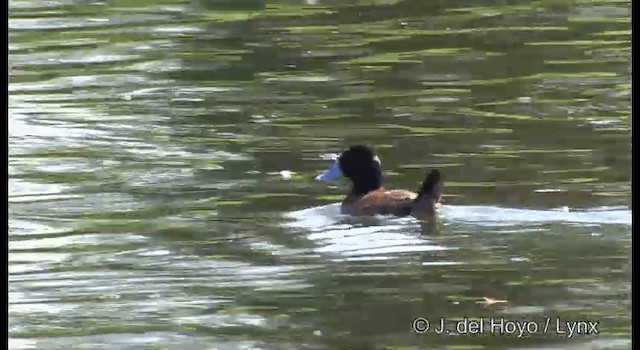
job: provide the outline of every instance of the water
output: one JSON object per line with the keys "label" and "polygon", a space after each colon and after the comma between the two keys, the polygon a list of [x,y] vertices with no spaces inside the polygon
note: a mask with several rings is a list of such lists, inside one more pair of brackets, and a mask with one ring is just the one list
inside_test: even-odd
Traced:
{"label": "water", "polygon": [[[479,1],[197,1],[29,1],[9,1],[9,347],[13,349],[235,349],[630,348],[631,306],[630,1],[554,1],[491,3]],[[353,218],[340,215],[337,205],[347,188],[312,181],[328,165],[327,156],[357,142],[373,145],[381,158],[388,187],[415,189],[431,167],[440,169],[446,182],[445,206],[439,221],[423,222],[410,218]],[[536,322],[534,334],[470,335],[450,327],[450,334],[414,333],[410,326],[416,317],[427,317],[435,327],[440,316],[451,325],[458,319]],[[598,334],[566,336],[561,320],[598,321]]]}

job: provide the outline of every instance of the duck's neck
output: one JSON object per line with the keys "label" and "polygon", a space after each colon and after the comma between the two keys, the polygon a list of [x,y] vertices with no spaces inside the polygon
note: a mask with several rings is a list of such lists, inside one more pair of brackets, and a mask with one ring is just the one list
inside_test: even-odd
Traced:
{"label": "duck's neck", "polygon": [[381,188],[382,178],[381,176],[376,176],[378,177],[368,179],[365,181],[363,180],[354,182],[350,195],[356,197],[360,197],[370,192]]}

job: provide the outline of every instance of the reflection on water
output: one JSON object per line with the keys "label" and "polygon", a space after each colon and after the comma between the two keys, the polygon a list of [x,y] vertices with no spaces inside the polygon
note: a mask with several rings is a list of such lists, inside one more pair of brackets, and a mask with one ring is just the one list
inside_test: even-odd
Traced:
{"label": "reflection on water", "polygon": [[[18,1],[9,2],[9,347],[13,349],[122,348],[231,349],[517,347],[630,348],[630,2],[547,1],[496,5],[476,2],[372,1],[110,1]],[[409,218],[352,218],[337,214],[345,185],[329,186],[312,180],[326,165],[326,157],[353,143],[372,144],[384,163],[387,187],[415,189],[428,169],[440,168],[446,183],[446,205],[439,220],[424,222]],[[570,337],[542,331],[527,337],[424,333],[418,336],[409,327],[415,317],[477,318],[599,320],[599,334]]]}

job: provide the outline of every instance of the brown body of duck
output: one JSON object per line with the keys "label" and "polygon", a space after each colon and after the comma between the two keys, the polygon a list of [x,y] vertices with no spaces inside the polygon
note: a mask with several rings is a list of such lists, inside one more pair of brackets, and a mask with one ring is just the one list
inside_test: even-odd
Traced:
{"label": "brown body of duck", "polygon": [[432,215],[436,214],[441,205],[443,184],[438,170],[432,170],[428,175],[417,192],[399,189],[386,189],[382,187],[382,173],[381,162],[369,147],[360,145],[354,145],[340,155],[331,168],[324,173],[316,177],[316,180],[331,181],[343,176],[350,180],[352,184],[352,189],[342,203],[342,213],[354,215],[393,215],[397,216],[418,215]]}

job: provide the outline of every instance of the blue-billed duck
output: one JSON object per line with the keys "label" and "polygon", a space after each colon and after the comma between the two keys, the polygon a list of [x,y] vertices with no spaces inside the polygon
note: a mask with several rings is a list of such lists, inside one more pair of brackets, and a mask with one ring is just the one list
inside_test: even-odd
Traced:
{"label": "blue-billed duck", "polygon": [[342,203],[341,209],[342,213],[354,215],[377,215],[375,214],[400,216],[413,215],[434,215],[441,205],[441,199],[443,184],[438,170],[432,170],[426,177],[417,193],[406,190],[390,190],[382,187],[383,174],[380,160],[369,147],[361,145],[354,145],[340,155],[329,169],[322,174],[317,176],[315,180],[324,181],[333,181],[343,176],[352,181],[352,189]]}

